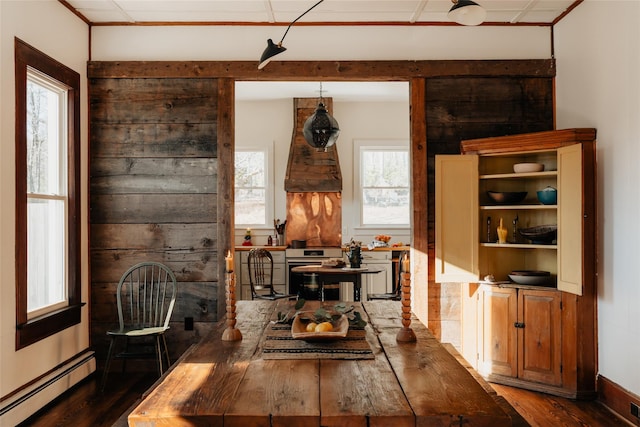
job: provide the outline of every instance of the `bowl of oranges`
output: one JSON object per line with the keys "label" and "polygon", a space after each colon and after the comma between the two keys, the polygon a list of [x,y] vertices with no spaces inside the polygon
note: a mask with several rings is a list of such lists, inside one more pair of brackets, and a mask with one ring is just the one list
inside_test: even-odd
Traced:
{"label": "bowl of oranges", "polygon": [[316,312],[305,311],[297,313],[293,320],[291,331],[293,339],[300,339],[306,341],[329,341],[344,338],[347,334],[349,327],[349,320],[344,314],[338,313],[323,313],[320,315]]}

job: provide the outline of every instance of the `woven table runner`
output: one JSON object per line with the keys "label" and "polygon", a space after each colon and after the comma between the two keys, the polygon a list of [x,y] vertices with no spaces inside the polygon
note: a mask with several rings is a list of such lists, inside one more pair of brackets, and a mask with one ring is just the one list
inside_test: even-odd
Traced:
{"label": "woven table runner", "polygon": [[267,327],[263,344],[262,359],[339,359],[346,360],[371,359],[375,357],[366,338],[366,331],[362,328],[349,328],[348,332],[346,337],[333,341],[307,342],[303,340],[291,338],[291,325],[285,324],[272,324]]}

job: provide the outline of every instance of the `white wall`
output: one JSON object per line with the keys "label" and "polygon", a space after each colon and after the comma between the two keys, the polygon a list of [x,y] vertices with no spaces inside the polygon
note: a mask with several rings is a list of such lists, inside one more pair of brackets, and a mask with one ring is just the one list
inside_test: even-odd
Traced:
{"label": "white wall", "polygon": [[[82,279],[82,301],[88,301],[87,189],[87,97],[86,62],[88,58],[88,26],[56,1],[2,1],[0,3],[0,88],[1,94],[0,115],[0,198],[2,205],[0,212],[0,269],[2,276],[0,287],[0,399],[76,355],[89,347],[88,318],[88,304],[82,311],[82,323],[16,352],[15,347],[15,203],[15,155],[14,108],[15,104],[14,59],[14,37],[17,37],[81,74],[81,108],[82,160],[82,233],[83,239],[81,251]],[[0,425],[15,425],[18,421],[9,414],[0,418]]]}
{"label": "white wall", "polygon": [[[384,233],[393,235],[392,242],[410,242],[410,228],[390,229],[359,229],[359,208],[352,203],[354,191],[354,140],[404,140],[408,143],[410,136],[409,106],[408,102],[409,88],[407,83],[407,102],[333,102],[333,115],[339,123],[341,131],[336,143],[343,181],[342,201],[343,205],[342,223],[343,243],[348,242],[352,237],[365,243],[371,242],[375,234]],[[284,180],[293,130],[293,99],[283,100],[252,102],[236,102],[236,111],[235,142],[237,147],[258,146],[266,144],[273,144],[275,201],[273,216],[282,220],[286,218],[286,194],[284,190]],[[252,242],[256,245],[266,244],[267,234],[273,234],[272,227],[265,229],[252,229]],[[237,229],[236,234],[236,243],[241,244],[244,234],[244,229]]]}
{"label": "white wall", "polygon": [[598,327],[600,374],[635,394],[640,396],[640,371],[637,364],[640,359],[640,335],[637,328],[640,323],[640,287],[637,268],[640,263],[640,167],[640,29],[640,2],[613,0],[606,1],[586,0],[555,28],[557,68],[557,127],[597,127],[599,240]]}
{"label": "white wall", "polygon": [[[278,56],[278,61],[305,60],[416,60],[439,59],[546,59],[550,57],[550,31],[548,27],[486,27],[414,26],[385,27],[365,26],[352,27],[346,26],[327,27],[297,26],[293,25],[284,44],[287,48],[286,52]],[[248,60],[257,62],[265,47],[268,38],[279,39],[284,31],[284,27],[255,26],[245,27],[226,26],[218,27],[213,26],[197,27],[103,26],[92,28],[92,59],[99,61],[126,60]]]}

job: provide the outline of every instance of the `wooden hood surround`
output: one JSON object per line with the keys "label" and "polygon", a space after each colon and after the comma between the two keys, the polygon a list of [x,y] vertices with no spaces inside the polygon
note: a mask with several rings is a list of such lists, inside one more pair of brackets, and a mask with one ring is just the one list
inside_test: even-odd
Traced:
{"label": "wooden hood surround", "polygon": [[[336,145],[327,148],[325,152],[317,150],[309,145],[304,138],[302,129],[305,122],[314,112],[320,100],[319,98],[294,98],[294,126],[290,148],[284,187],[287,194],[287,214],[286,243],[290,244],[292,240],[305,240],[308,247],[341,246],[342,241],[341,228],[341,202],[342,178]],[[332,114],[332,98],[323,98],[327,111]]]}
{"label": "wooden hood surround", "polygon": [[[320,100],[319,98],[294,98],[294,126],[290,148],[284,187],[286,192],[342,192],[342,178],[337,149],[335,145],[327,148],[327,152],[317,151],[307,143],[303,135],[303,126],[308,117],[312,116]],[[332,114],[332,98],[322,98],[328,112]]]}

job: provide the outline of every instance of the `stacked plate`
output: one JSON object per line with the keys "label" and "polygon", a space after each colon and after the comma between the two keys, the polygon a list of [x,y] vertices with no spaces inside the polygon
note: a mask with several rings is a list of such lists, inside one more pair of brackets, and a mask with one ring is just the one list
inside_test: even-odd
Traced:
{"label": "stacked plate", "polygon": [[549,271],[521,270],[519,271],[513,271],[509,274],[509,278],[515,283],[525,285],[550,285],[552,282],[552,278]]}

